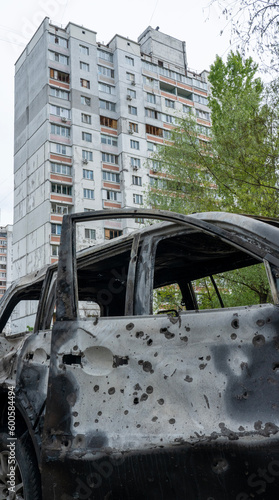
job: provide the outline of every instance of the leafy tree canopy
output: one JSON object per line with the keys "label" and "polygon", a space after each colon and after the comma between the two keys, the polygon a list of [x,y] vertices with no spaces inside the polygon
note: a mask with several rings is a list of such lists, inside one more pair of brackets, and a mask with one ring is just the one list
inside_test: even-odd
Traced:
{"label": "leafy tree canopy", "polygon": [[[211,128],[199,124],[193,111],[187,116],[177,118],[177,127],[172,131],[171,141],[160,148],[154,160],[159,162],[161,173],[149,191],[148,200],[153,206],[187,212],[192,211],[217,210],[273,216],[278,216],[277,166],[279,149],[277,108],[268,104],[261,80],[256,76],[257,66],[250,57],[244,61],[240,54],[231,52],[228,56],[226,64],[218,55],[211,68],[208,79],[211,85],[211,96],[209,100],[212,124]],[[210,132],[211,138],[207,137]]]}

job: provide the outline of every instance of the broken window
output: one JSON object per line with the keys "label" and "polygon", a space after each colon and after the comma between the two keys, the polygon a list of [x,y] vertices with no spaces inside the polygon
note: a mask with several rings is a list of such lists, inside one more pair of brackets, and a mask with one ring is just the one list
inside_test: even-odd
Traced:
{"label": "broken window", "polygon": [[192,233],[163,239],[158,244],[156,254],[154,270],[153,299],[153,312],[175,309],[177,312],[185,310],[208,309],[230,307],[237,307],[272,302],[270,287],[264,264],[224,242],[213,237],[199,232],[190,232]]}

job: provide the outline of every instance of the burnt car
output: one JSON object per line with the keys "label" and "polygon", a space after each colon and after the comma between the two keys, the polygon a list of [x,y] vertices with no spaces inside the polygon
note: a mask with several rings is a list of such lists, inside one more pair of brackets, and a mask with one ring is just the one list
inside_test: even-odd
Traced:
{"label": "burnt car", "polygon": [[[271,499],[276,497],[279,485],[279,391],[279,311],[278,307],[279,273],[279,220],[222,213],[202,213],[189,216],[160,211],[123,209],[66,215],[63,220],[58,266],[53,265],[15,282],[1,301],[0,320],[0,399],[0,498],[73,500],[77,499],[244,500],[252,498]],[[156,222],[139,230],[81,251],[76,251],[76,226],[83,222],[122,218],[142,218]],[[35,304],[35,322],[23,332],[13,329],[13,312],[22,302]],[[264,294],[254,303],[245,303],[245,288],[254,288],[253,276],[262,275]],[[253,270],[250,284],[237,277],[244,270]],[[202,303],[201,297],[206,287],[211,300]],[[9,459],[14,463],[11,477]],[[239,293],[233,292],[237,280]],[[175,291],[177,302],[169,296]],[[10,442],[15,443],[14,454]]]}

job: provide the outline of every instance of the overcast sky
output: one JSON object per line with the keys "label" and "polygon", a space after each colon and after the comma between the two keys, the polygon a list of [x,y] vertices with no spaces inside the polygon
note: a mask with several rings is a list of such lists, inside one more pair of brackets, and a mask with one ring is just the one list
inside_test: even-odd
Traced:
{"label": "overcast sky", "polygon": [[131,0],[29,0],[11,0],[7,2],[1,1],[0,52],[2,73],[0,84],[0,108],[1,112],[0,133],[1,154],[0,171],[0,225],[4,226],[13,223],[13,131],[14,97],[14,65],[17,59],[43,19],[48,16],[54,24],[65,26],[71,21],[97,32],[97,41],[108,43],[116,33],[136,41],[138,37],[149,25],[155,28],[159,25],[160,31],[186,42],[187,57],[189,68],[199,72],[210,67],[217,54],[225,57],[230,49],[228,33],[220,37],[220,32],[224,27],[225,22],[215,4],[209,8],[210,0],[142,0],[131,2]]}

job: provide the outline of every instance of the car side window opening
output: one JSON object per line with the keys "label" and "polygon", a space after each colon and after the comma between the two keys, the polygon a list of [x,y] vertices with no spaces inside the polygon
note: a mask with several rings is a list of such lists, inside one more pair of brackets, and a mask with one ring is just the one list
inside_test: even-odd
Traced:
{"label": "car side window opening", "polygon": [[[97,246],[95,250],[92,246],[79,251],[76,256],[76,263],[73,269],[75,295],[71,306],[68,296],[59,285],[58,303],[62,299],[59,315],[74,318],[77,313],[80,319],[103,317],[115,317],[148,315],[171,310],[173,314],[184,311],[242,306],[276,301],[276,294],[272,288],[271,270],[267,278],[266,268],[271,265],[264,260],[264,252],[257,252],[257,246],[249,248],[249,243],[241,244],[241,238],[234,239],[229,232],[219,234],[212,228],[196,228],[195,224],[183,225],[163,222],[156,226],[156,232],[152,224],[139,233],[129,234]],[[71,272],[67,278],[67,287],[72,288]],[[138,234],[138,245],[134,244]],[[74,315],[67,315],[71,309]],[[118,218],[114,224],[119,225]],[[65,244],[65,260],[67,255]],[[81,216],[80,222],[85,221]]]}
{"label": "car side window opening", "polygon": [[153,314],[164,313],[174,314],[181,311],[243,306],[273,302],[269,283],[264,264],[254,258],[217,238],[196,231],[162,239],[157,244],[154,266],[153,291]]}
{"label": "car side window opening", "polygon": [[93,254],[91,258],[85,258],[83,262],[78,263],[77,277],[78,281],[79,317],[83,319],[99,316],[105,317],[114,316],[124,316],[125,312],[125,304],[127,280],[130,257],[130,248],[117,253],[113,249],[105,256],[101,259],[99,253],[98,258]]}
{"label": "car side window opening", "polygon": [[[234,307],[272,302],[269,283],[264,265],[261,261],[216,237],[197,230],[182,229],[174,225],[168,236],[162,235],[150,240],[147,232],[133,258],[131,256],[133,239],[125,243],[114,242],[103,252],[94,253],[90,249],[78,258],[77,269],[79,308],[79,319],[116,316],[169,313],[175,315],[182,311]],[[129,267],[136,254],[137,271],[131,288],[135,287],[135,297],[133,296],[134,290],[127,287]],[[135,309],[127,308],[127,302],[135,300]]]}

